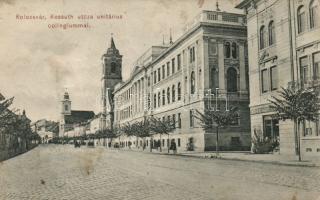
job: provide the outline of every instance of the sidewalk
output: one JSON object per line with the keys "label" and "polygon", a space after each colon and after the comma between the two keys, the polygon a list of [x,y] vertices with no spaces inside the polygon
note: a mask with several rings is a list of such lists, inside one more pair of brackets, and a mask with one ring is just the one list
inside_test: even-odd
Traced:
{"label": "sidewalk", "polygon": [[270,154],[253,154],[249,152],[220,152],[219,154],[219,158],[216,158],[216,153],[214,152],[206,152],[200,153],[188,152],[186,153],[182,153],[178,155],[180,155],[194,157],[198,157],[216,159],[229,160],[242,161],[251,162],[264,163],[280,165],[293,166],[314,167],[320,167],[320,162],[303,161],[299,162],[296,156],[292,156],[282,155],[278,153]]}
{"label": "sidewalk", "polygon": [[149,149],[142,151],[142,149],[137,149],[131,148],[133,149],[118,149],[121,150],[128,151],[132,151],[144,153],[149,153],[165,155],[190,157],[208,159],[214,159],[229,160],[240,161],[251,162],[271,164],[278,165],[292,166],[309,167],[320,167],[320,161],[316,162],[307,161],[303,161],[299,162],[296,156],[292,156],[282,155],[278,153],[270,154],[253,154],[247,151],[245,152],[219,152],[219,156],[220,157],[216,158],[216,152],[184,152],[173,154],[171,150],[169,154],[167,151],[160,152],[154,149],[151,153]]}

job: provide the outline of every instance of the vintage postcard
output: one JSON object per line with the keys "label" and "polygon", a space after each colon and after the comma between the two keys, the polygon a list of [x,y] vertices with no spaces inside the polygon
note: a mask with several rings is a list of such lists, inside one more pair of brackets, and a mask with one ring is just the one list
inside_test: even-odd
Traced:
{"label": "vintage postcard", "polygon": [[139,199],[156,200],[243,200],[320,200],[320,0],[27,0],[0,0],[0,200],[59,200],[79,199],[88,200]]}

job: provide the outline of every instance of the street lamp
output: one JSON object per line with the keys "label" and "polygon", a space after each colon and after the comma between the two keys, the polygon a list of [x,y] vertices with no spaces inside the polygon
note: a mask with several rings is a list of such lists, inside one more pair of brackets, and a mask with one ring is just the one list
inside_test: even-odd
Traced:
{"label": "street lamp", "polygon": [[218,92],[219,88],[216,88],[216,106],[215,104],[216,108],[216,111],[220,111],[218,109]]}

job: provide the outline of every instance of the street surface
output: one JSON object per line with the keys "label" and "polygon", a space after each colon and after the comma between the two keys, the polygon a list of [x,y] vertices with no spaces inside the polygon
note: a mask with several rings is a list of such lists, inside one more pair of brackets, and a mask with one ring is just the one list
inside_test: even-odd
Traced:
{"label": "street surface", "polygon": [[91,148],[83,147],[74,149],[72,145],[42,145],[29,152],[6,161],[0,163],[0,200],[15,199],[63,199],[67,200],[72,199],[106,199],[115,200],[126,199],[130,200],[141,199],[159,199],[170,200],[179,199],[184,200],[188,199],[227,200],[277,200],[320,200],[320,168],[283,166],[236,161],[216,160],[164,155],[118,150],[108,150],[101,147]]}

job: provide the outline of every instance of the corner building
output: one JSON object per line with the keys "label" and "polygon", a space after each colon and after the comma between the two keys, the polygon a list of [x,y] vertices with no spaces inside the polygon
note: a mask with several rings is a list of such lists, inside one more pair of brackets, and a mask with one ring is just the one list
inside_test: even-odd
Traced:
{"label": "corner building", "polygon": [[155,135],[151,138],[140,139],[121,136],[119,140],[121,146],[128,147],[131,142],[131,148],[141,148],[145,144],[149,149],[151,141],[161,145],[164,152],[170,145],[171,141],[175,140],[179,152],[190,150],[197,151],[214,150],[216,138],[215,131],[205,132],[200,126],[198,121],[194,116],[197,110],[202,111],[206,109],[225,109],[236,105],[239,109],[239,119],[234,121],[232,126],[220,131],[220,145],[222,150],[249,150],[251,145],[249,114],[248,70],[247,55],[247,32],[245,15],[215,11],[203,11],[195,17],[192,23],[186,25],[184,34],[174,42],[167,45],[153,46],[149,49],[136,61],[135,66],[128,80],[116,85],[114,91],[115,113],[114,124],[116,126],[143,120],[150,116],[162,119],[169,118],[175,120],[176,130],[168,136]]}
{"label": "corner building", "polygon": [[[300,87],[319,87],[320,73],[319,69],[320,63],[320,4],[319,0],[243,0],[237,7],[245,10],[247,15],[248,37],[249,61],[250,97],[251,129],[253,135],[256,132],[274,140],[276,139],[280,141],[280,153],[287,155],[295,155],[294,125],[292,121],[280,121],[271,117],[275,113],[270,108],[268,99],[277,95],[277,91],[282,87],[286,88],[294,85]],[[320,152],[320,133],[319,122],[311,122],[305,121],[301,126],[299,131],[301,147],[302,159],[310,159],[319,158]]]}

